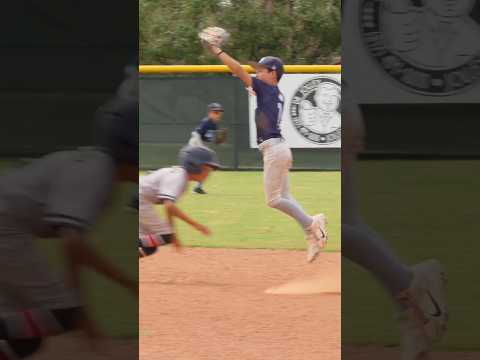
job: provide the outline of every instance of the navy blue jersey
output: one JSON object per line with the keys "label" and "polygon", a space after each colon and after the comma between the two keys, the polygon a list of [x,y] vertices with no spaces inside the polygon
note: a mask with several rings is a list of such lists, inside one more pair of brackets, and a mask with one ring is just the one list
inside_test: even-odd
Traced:
{"label": "navy blue jersey", "polygon": [[212,142],[215,140],[215,136],[214,131],[218,130],[218,125],[213,121],[207,117],[206,117],[201,121],[200,125],[194,130],[201,136],[202,141],[208,142]]}
{"label": "navy blue jersey", "polygon": [[277,86],[270,85],[252,76],[252,87],[256,94],[257,102],[255,117],[257,132],[257,143],[260,144],[262,142],[271,138],[281,138],[281,132],[280,125],[283,111],[284,101],[284,97]]}

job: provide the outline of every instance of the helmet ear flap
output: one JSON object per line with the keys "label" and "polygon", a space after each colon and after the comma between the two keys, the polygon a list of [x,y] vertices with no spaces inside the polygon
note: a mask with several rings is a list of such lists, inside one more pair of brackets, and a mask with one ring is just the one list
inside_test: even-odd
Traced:
{"label": "helmet ear flap", "polygon": [[185,168],[187,172],[193,174],[197,174],[201,172],[201,166],[191,161],[187,161],[184,165]]}

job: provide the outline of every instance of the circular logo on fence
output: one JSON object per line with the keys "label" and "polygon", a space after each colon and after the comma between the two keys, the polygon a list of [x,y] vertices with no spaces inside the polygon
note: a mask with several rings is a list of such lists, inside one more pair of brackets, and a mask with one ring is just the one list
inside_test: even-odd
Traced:
{"label": "circular logo on fence", "polygon": [[340,140],[341,136],[341,117],[340,112],[341,90],[341,86],[340,82],[333,78],[323,76],[319,76],[309,80],[302,84],[296,91],[290,102],[290,118],[294,127],[301,136],[307,140],[316,144],[329,144]]}
{"label": "circular logo on fence", "polygon": [[364,0],[361,9],[361,24],[364,41],[369,51],[383,69],[391,78],[407,87],[409,90],[429,95],[449,95],[462,90],[480,79],[480,0]]}

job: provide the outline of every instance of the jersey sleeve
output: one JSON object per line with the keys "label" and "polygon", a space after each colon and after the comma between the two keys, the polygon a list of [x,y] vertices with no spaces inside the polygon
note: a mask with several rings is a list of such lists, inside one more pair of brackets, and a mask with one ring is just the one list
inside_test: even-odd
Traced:
{"label": "jersey sleeve", "polygon": [[182,195],[185,190],[187,182],[187,178],[186,174],[184,170],[172,170],[170,173],[166,174],[158,191],[156,195],[158,199],[163,200],[170,200],[175,202]]}
{"label": "jersey sleeve", "polygon": [[68,226],[86,230],[90,229],[95,223],[111,195],[113,184],[114,171],[113,164],[109,159],[101,158],[94,158],[92,159],[79,159],[72,161],[69,165],[62,169],[60,173],[54,175],[55,179],[51,186],[47,199],[45,210],[44,221],[53,226]]}

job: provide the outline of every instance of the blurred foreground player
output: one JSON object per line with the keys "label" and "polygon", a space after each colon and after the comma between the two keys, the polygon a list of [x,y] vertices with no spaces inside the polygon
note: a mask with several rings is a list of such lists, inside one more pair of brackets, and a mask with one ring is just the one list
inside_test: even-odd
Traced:
{"label": "blurred foreground player", "polygon": [[[84,295],[83,269],[91,269],[126,288],[133,296],[138,296],[138,285],[136,280],[129,278],[95,250],[89,243],[88,234],[108,204],[115,181],[138,182],[138,99],[134,96],[118,96],[98,110],[96,118],[97,147],[87,149],[56,152],[34,161],[25,167],[10,172],[0,177],[0,360],[27,358],[38,351],[42,344],[43,338],[82,328],[93,339],[99,336],[93,321],[88,317],[83,299]],[[36,238],[59,238],[67,270],[65,278],[51,270],[50,265],[35,245]]]}

